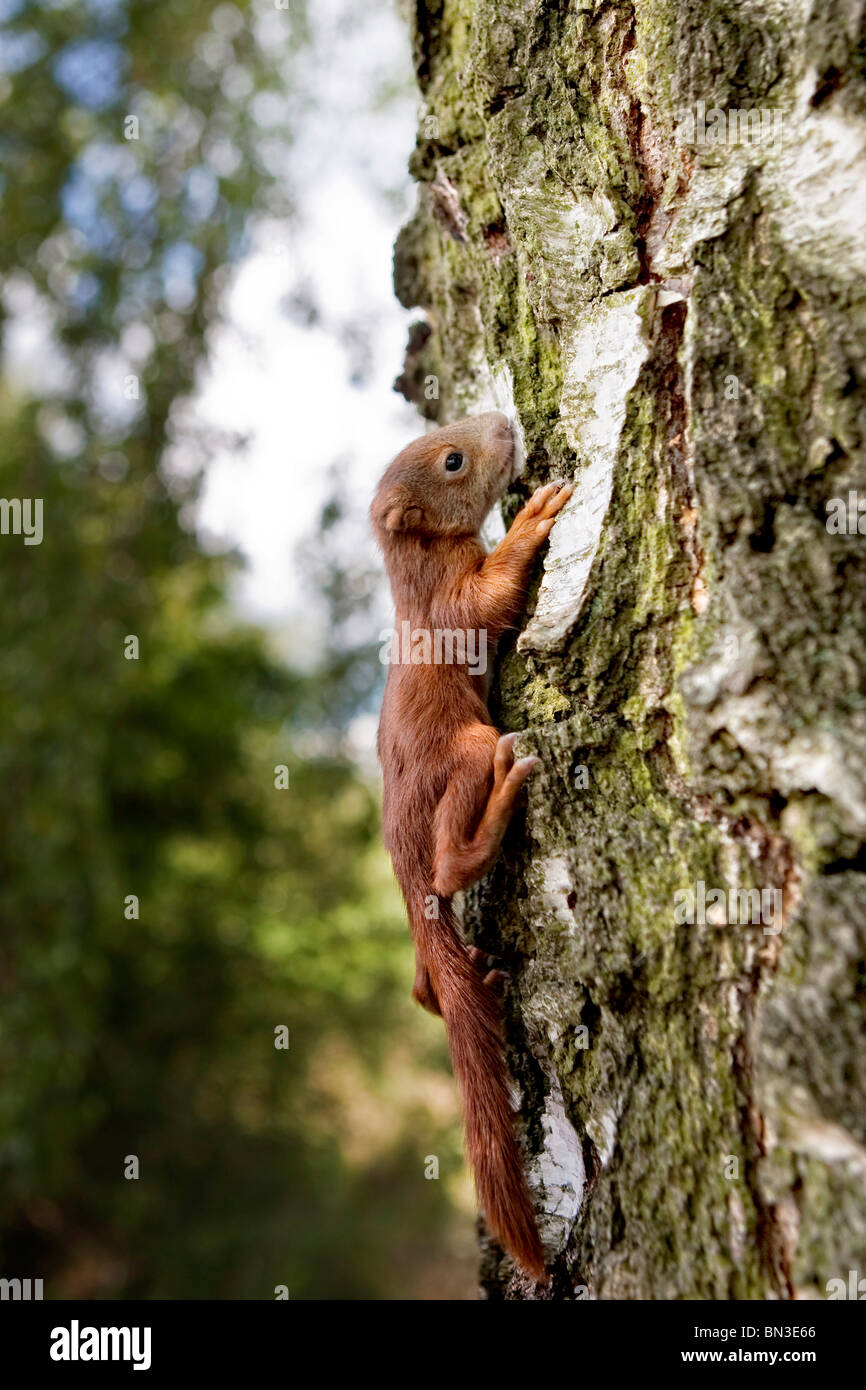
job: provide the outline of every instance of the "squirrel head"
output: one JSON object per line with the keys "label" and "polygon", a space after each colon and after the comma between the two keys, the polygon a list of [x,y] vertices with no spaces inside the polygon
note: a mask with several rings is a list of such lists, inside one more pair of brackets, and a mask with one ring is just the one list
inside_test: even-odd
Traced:
{"label": "squirrel head", "polygon": [[405,447],[390,464],[379,485],[370,513],[373,526],[381,545],[402,537],[464,536],[476,534],[490,510],[512,481],[515,457],[514,438],[508,416],[497,410],[435,429]]}

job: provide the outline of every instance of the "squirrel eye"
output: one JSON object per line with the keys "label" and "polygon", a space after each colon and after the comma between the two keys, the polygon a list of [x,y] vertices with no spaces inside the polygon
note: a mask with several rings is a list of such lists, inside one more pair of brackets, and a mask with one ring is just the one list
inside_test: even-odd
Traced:
{"label": "squirrel eye", "polygon": [[455,473],[463,467],[464,457],[460,452],[452,452],[446,457],[445,464],[445,468],[447,472]]}

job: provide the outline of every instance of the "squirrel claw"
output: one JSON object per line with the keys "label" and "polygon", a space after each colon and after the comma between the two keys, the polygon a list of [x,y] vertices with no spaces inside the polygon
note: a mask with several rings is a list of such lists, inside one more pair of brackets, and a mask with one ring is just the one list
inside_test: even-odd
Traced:
{"label": "squirrel claw", "polygon": [[483,984],[499,997],[503,996],[508,980],[508,973],[500,969],[492,969],[483,977]]}
{"label": "squirrel claw", "polygon": [[500,997],[504,991],[508,980],[508,973],[499,967],[488,968],[490,961],[497,959],[480,948],[473,946],[467,946],[467,952],[473,964],[482,975],[482,983]]}

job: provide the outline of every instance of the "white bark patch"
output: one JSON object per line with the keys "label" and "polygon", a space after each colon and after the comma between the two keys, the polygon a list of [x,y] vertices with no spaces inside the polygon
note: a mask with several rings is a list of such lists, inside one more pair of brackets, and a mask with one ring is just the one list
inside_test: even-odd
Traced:
{"label": "white bark patch", "polygon": [[507,223],[516,233],[516,243],[529,294],[538,315],[545,320],[553,316],[566,321],[601,292],[635,280],[639,268],[630,230],[620,222],[613,201],[600,189],[557,187],[551,182],[548,156],[540,142],[529,138],[523,146],[520,167],[505,195]]}
{"label": "white bark patch", "polygon": [[545,306],[549,313],[566,314],[573,312],[576,294],[591,272],[600,247],[616,226],[616,216],[610,201],[598,192],[555,195],[547,185],[538,190],[521,189],[512,195],[519,206],[521,213],[540,235],[537,240],[532,268],[541,281]]}
{"label": "white bark patch", "polygon": [[748,1231],[744,1205],[738,1191],[733,1185],[729,1192],[728,1201],[729,1223],[729,1236],[732,1256],[739,1262],[743,1260],[744,1256]]}
{"label": "white bark patch", "polygon": [[751,171],[759,177],[761,201],[771,215],[776,233],[793,259],[817,274],[849,280],[866,276],[866,130],[863,123],[829,104],[828,109],[814,110],[810,101],[820,78],[817,69],[807,72],[791,105],[765,108],[774,119],[772,140],[697,147],[698,164],[691,178],[686,203],[675,211],[671,226],[656,250],[652,267],[661,275],[675,274],[691,265],[696,244],[721,235],[728,226],[731,202],[740,194]]}
{"label": "white bark patch", "polygon": [[515,404],[513,376],[510,367],[504,361],[491,373],[491,386],[492,402],[488,408],[501,410],[507,415],[511,423],[515,447],[513,473],[515,478],[521,475],[524,470],[526,461],[525,438],[522,424]]}
{"label": "white bark patch", "polygon": [[[573,890],[572,872],[567,857],[560,855],[553,855],[535,861],[530,870],[531,895],[538,908],[536,920],[544,930],[546,942],[558,941],[567,954],[572,949],[580,952],[581,934],[577,920],[568,900]],[[537,1038],[536,1053],[541,1061],[547,1054],[547,1044],[554,1048],[574,1029],[572,993],[570,987],[551,987],[550,959],[543,953],[526,963],[524,1012],[530,1032]]]}
{"label": "white bark patch", "polygon": [[612,492],[613,475],[628,398],[649,350],[643,310],[651,289],[642,287],[609,296],[598,306],[580,316],[575,327],[563,339],[564,378],[560,406],[565,435],[580,460],[575,481],[575,491],[553,528],[544,565],[545,569],[535,613],[518,641],[518,650],[545,654],[559,649],[567,633],[579,617]]}
{"label": "white bark patch", "polygon": [[553,914],[557,920],[571,932],[575,930],[575,917],[567,901],[573,887],[569,862],[565,856],[552,856],[539,862],[537,866],[540,872],[541,884],[539,895],[543,907]]}
{"label": "white bark patch", "polygon": [[675,214],[669,230],[656,249],[653,265],[655,272],[666,277],[692,271],[695,249],[698,244],[720,236],[726,231],[730,218],[729,205],[741,193],[747,174],[747,166],[744,160],[736,158],[720,166],[696,167],[691,179],[688,200]]}
{"label": "white bark patch", "polygon": [[703,660],[687,668],[681,676],[681,689],[689,704],[708,708],[725,695],[743,696],[759,676],[766,672],[768,663],[757,628],[738,619],[725,624],[717,635],[712,648]]}
{"label": "white bark patch", "polygon": [[[524,469],[526,461],[525,438],[522,424],[517,411],[514,399],[513,377],[509,366],[503,362],[493,372],[488,368],[488,381],[483,400],[478,412],[497,409],[505,413],[511,422],[514,444],[513,478],[520,476]],[[481,534],[482,541],[488,549],[492,549],[505,537],[506,529],[500,506],[498,504],[485,522]]]}
{"label": "white bark patch", "polygon": [[[471,398],[467,403],[467,413],[479,414],[494,410],[500,410],[507,415],[511,423],[515,444],[513,476],[518,477],[524,470],[526,459],[524,430],[517,411],[514,399],[513,375],[507,363],[502,362],[493,370],[484,354],[479,358],[474,378]],[[481,529],[481,539],[486,549],[491,550],[502,540],[507,530],[498,504],[485,520]]]}
{"label": "white bark patch", "polygon": [[831,109],[817,111],[810,109],[809,100],[819,80],[813,70],[799,88],[796,111],[781,121],[785,135],[778,151],[774,150],[763,173],[763,199],[774,216],[777,232],[792,257],[821,274],[850,279],[866,277],[866,131],[862,122]]}
{"label": "white bark patch", "polygon": [[866,790],[863,785],[862,770],[856,760],[852,761],[847,750],[826,730],[813,730],[796,736],[773,756],[772,763],[780,790],[786,793],[796,790],[817,789],[836,802],[860,831],[866,831]]}
{"label": "white bark patch", "polygon": [[861,1177],[866,1176],[866,1150],[850,1132],[838,1125],[819,1117],[787,1114],[783,1117],[781,1138],[784,1145],[798,1153],[804,1154],[829,1166],[845,1166]]}
{"label": "white bark patch", "polygon": [[603,1111],[588,1122],[587,1129],[598,1153],[602,1168],[606,1168],[615,1151],[618,1126],[616,1115],[611,1111]]}
{"label": "white bark patch", "polygon": [[567,1117],[558,1077],[548,1076],[550,1086],[541,1118],[545,1146],[534,1162],[534,1185],[542,1188],[544,1236],[548,1243],[554,1243],[558,1249],[564,1247],[581,1207],[586,1180],[581,1140]]}
{"label": "white bark patch", "polygon": [[760,683],[741,697],[724,699],[714,708],[714,724],[727,729],[744,749],[762,761],[772,775],[774,785],[786,795],[796,791],[819,791],[836,803],[847,821],[859,831],[866,830],[866,790],[861,759],[852,756],[852,750],[827,730],[817,729],[791,734],[771,689],[764,683]]}

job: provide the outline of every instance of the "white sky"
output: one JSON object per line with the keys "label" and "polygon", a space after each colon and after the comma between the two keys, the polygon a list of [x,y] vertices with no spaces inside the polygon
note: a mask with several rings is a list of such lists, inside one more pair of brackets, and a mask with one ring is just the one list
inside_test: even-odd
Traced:
{"label": "white sky", "polygon": [[[393,454],[423,428],[415,411],[393,392],[391,383],[400,370],[411,317],[393,298],[391,246],[414,201],[406,167],[417,127],[417,93],[412,85],[408,32],[392,0],[366,0],[363,9],[351,0],[317,0],[309,7],[316,38],[302,78],[310,102],[297,134],[288,172],[302,222],[292,235],[274,224],[258,228],[255,251],[238,267],[226,302],[227,322],[212,338],[210,365],[202,380],[195,410],[206,424],[249,434],[251,442],[242,453],[218,452],[209,467],[197,517],[202,532],[237,545],[249,563],[234,597],[246,614],[280,629],[302,618],[293,550],[314,529],[333,462],[345,458],[361,529],[376,480]],[[322,315],[319,325],[305,328],[289,320],[279,306],[285,295],[306,282]],[[364,385],[351,385],[352,361],[342,345],[342,325],[355,321],[370,337]],[[377,111],[378,94],[397,85],[403,90]]]}

